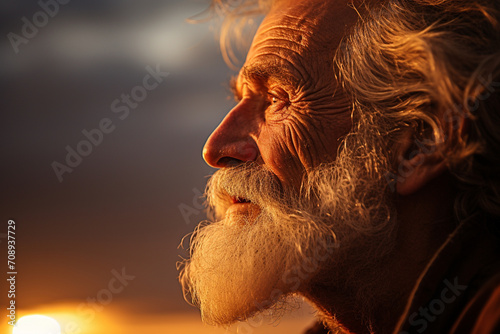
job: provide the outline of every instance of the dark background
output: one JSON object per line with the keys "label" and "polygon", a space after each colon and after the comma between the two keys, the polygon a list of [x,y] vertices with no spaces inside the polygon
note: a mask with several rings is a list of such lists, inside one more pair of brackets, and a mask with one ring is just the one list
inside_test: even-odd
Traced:
{"label": "dark background", "polygon": [[[77,322],[81,333],[135,333],[133,323],[152,333],[201,332],[191,327],[199,323],[199,317],[182,318],[179,314],[198,312],[184,302],[177,278],[176,261],[187,254],[178,248],[181,238],[193,229],[204,217],[198,196],[203,191],[207,176],[214,171],[203,162],[200,151],[206,139],[234,103],[230,98],[226,83],[232,74],[222,60],[212,23],[190,24],[184,20],[203,11],[209,6],[206,0],[172,1],[142,0],[73,0],[59,7],[58,13],[31,38],[15,52],[8,37],[9,32],[22,36],[23,16],[33,23],[33,16],[42,9],[37,1],[18,1],[1,2],[2,38],[0,42],[1,102],[1,214],[0,237],[2,254],[6,254],[7,220],[15,219],[17,259],[16,303],[19,316],[34,313],[53,315],[60,323]],[[74,149],[85,138],[81,131],[96,129],[103,118],[109,118],[115,127],[72,172],[63,174],[63,181],[59,182],[52,165],[54,161],[65,164],[67,144]],[[142,82],[147,66],[171,73],[123,121],[110,108],[110,103]],[[96,309],[89,306],[89,299],[106,296],[113,270],[120,271],[136,277],[119,293],[112,294],[112,300]],[[7,287],[2,279],[2,301],[7,303]],[[2,319],[1,328],[11,330]]]}

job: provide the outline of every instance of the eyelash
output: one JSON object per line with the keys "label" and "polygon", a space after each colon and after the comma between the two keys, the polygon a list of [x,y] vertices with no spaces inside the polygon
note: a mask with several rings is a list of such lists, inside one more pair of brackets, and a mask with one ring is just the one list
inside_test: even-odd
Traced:
{"label": "eyelash", "polygon": [[284,96],[284,97],[278,96],[277,95],[279,94],[268,93],[269,103],[268,109],[269,108],[271,108],[271,113],[277,113],[281,111],[285,108],[289,106],[290,103],[287,96],[285,97],[285,93],[280,94]]}
{"label": "eyelash", "polygon": [[[271,112],[278,112],[287,107],[290,103],[288,98],[288,94],[284,90],[277,88],[267,93],[268,97],[268,108],[272,108],[276,109]],[[229,87],[233,94],[234,99],[238,104],[242,98],[238,93],[236,86],[236,77],[232,77],[230,81]]]}

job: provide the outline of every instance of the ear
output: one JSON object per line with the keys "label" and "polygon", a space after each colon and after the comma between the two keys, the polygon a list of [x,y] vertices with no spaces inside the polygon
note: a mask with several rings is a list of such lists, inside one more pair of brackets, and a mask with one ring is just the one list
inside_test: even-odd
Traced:
{"label": "ear", "polygon": [[440,155],[439,157],[437,152],[431,153],[433,154],[417,153],[413,158],[402,161],[398,173],[396,188],[397,193],[401,195],[409,195],[414,193],[421,189],[430,181],[438,177],[448,169],[446,163]]}
{"label": "ear", "polygon": [[428,140],[415,138],[415,131],[409,130],[404,132],[401,138],[401,144],[398,148],[398,158],[396,184],[396,192],[401,195],[409,195],[414,193],[424,187],[427,183],[436,178],[446,171],[447,166],[441,153],[439,153],[436,147],[437,143],[433,140]]}
{"label": "ear", "polygon": [[401,195],[409,195],[418,191],[431,181],[445,172],[448,168],[444,153],[438,149],[438,146],[445,147],[457,138],[464,138],[469,131],[470,119],[461,115],[453,115],[450,110],[442,115],[440,124],[443,135],[441,139],[437,143],[435,138],[429,139],[422,139],[418,138],[414,129],[407,129],[401,134],[399,147],[396,148],[399,162],[397,166],[396,188],[396,192]]}

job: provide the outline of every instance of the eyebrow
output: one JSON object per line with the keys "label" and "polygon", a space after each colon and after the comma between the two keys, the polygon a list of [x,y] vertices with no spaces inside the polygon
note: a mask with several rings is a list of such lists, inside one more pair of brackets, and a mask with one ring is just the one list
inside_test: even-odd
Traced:
{"label": "eyebrow", "polygon": [[[240,76],[244,79],[250,81],[265,82],[271,79],[283,85],[295,88],[299,86],[299,79],[293,75],[287,70],[281,66],[273,64],[259,64],[257,65],[250,65],[244,66],[240,72]],[[237,77],[232,77],[229,84],[231,90],[235,97],[235,98],[240,99],[240,93],[237,88]]]}
{"label": "eyebrow", "polygon": [[246,66],[242,68],[241,75],[245,78],[250,80],[263,81],[268,80],[271,78],[283,84],[290,85],[294,85],[298,83],[297,78],[292,75],[292,74],[283,67],[278,65],[270,64],[265,65],[258,64],[260,65]]}

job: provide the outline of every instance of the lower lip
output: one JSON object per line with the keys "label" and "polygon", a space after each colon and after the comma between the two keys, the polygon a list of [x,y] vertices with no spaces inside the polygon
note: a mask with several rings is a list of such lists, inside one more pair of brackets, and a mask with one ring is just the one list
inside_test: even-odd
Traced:
{"label": "lower lip", "polygon": [[248,218],[253,218],[257,216],[260,212],[260,209],[258,205],[251,203],[235,203],[230,206],[226,212],[226,216],[233,215],[244,215],[251,216]]}

